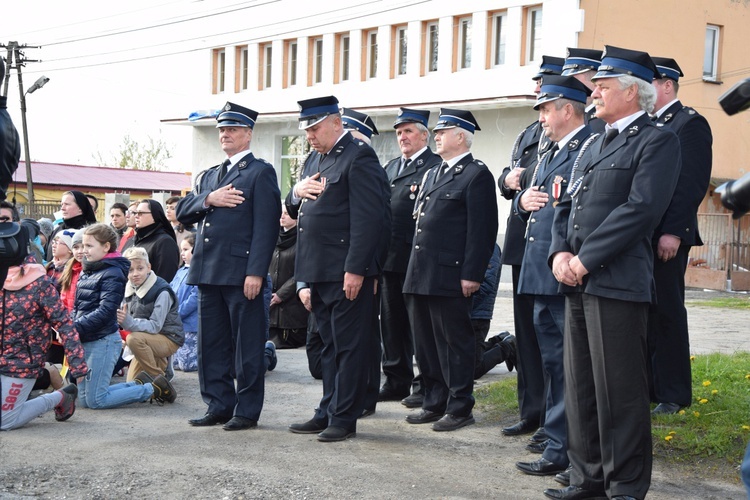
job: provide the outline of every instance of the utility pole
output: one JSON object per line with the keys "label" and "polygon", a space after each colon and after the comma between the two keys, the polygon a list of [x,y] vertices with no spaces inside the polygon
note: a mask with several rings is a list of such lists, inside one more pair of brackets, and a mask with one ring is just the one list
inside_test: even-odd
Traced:
{"label": "utility pole", "polygon": [[[22,116],[22,128],[24,144],[24,152],[27,182],[27,201],[29,212],[34,202],[34,197],[32,177],[30,157],[26,113],[26,100],[23,85],[22,68],[28,62],[42,62],[39,60],[34,60],[26,59],[24,54],[21,49],[32,48],[42,48],[38,46],[19,45],[17,41],[10,41],[7,46],[8,54],[6,64],[8,69],[4,86],[4,95],[7,96],[8,84],[10,76],[10,70],[13,66],[17,72],[20,100],[20,108]],[[12,65],[12,60],[15,60],[15,66]]]}

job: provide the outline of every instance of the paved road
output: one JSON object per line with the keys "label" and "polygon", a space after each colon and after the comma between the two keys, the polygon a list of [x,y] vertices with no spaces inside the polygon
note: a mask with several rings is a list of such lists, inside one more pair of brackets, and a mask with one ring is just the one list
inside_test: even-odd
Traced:
{"label": "paved road", "polygon": [[[320,384],[308,375],[304,350],[280,351],[278,368],[267,376],[265,407],[259,429],[232,433],[216,428],[191,428],[185,421],[206,411],[198,393],[197,374],[178,372],[175,382],[179,395],[176,403],[162,407],[143,403],[116,410],[78,410],[70,421],[58,424],[49,413],[22,429],[0,434],[0,499],[32,498],[205,498],[209,499],[272,498],[310,499],[331,498],[357,498],[540,499],[544,488],[555,487],[554,480],[523,475],[514,468],[515,461],[536,459],[524,450],[525,439],[501,437],[498,425],[487,421],[480,412],[476,413],[477,424],[451,433],[435,433],[426,426],[411,426],[403,420],[408,411],[396,402],[380,404],[375,415],[359,422],[358,437],[343,443],[321,444],[313,437],[288,433],[287,424],[309,418],[321,394]],[[750,349],[746,333],[749,313],[690,307],[695,351]],[[657,464],[649,499],[746,499],[741,485],[714,482],[710,477],[684,477]],[[498,299],[492,332],[510,329],[511,293],[504,289]],[[513,375],[498,367],[481,380],[482,384]]]}

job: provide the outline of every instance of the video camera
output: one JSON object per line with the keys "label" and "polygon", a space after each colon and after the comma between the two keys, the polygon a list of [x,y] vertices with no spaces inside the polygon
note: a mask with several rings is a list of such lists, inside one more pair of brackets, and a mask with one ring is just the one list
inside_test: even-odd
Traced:
{"label": "video camera", "polygon": [[[733,218],[738,219],[750,210],[750,173],[747,173],[737,180],[729,181],[716,188],[716,192],[721,194],[721,200],[724,207],[733,211]],[[736,84],[726,92],[719,98],[719,102],[726,113],[730,116],[750,108],[750,77]]]}

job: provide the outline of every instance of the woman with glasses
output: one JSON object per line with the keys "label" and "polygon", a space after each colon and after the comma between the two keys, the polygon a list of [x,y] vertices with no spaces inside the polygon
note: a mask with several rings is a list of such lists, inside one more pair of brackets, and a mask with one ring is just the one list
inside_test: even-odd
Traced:
{"label": "woman with glasses", "polygon": [[58,232],[66,229],[71,230],[81,229],[86,226],[97,222],[94,211],[88,199],[85,194],[79,191],[68,191],[63,194],[60,207],[63,222],[55,228],[48,241],[46,251],[47,261],[52,260],[52,247],[51,243],[54,239]]}
{"label": "woman with glasses", "polygon": [[180,251],[176,241],[175,232],[167,218],[162,206],[158,201],[151,199],[142,199],[134,212],[135,224],[135,236],[124,245],[123,251],[135,246],[145,248],[148,254],[153,273],[170,283],[173,278],[180,264]]}

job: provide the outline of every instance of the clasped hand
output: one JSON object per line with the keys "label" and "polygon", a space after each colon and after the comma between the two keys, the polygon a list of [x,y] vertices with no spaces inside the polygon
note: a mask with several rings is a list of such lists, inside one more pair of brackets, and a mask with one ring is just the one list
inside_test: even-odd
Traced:
{"label": "clasped hand", "polygon": [[311,176],[303,179],[294,186],[294,192],[297,197],[302,198],[307,198],[311,200],[315,200],[323,192],[325,185],[320,179],[320,173],[318,172]]}
{"label": "clasped hand", "polygon": [[233,208],[241,204],[245,199],[242,195],[242,190],[236,189],[230,184],[219,188],[208,195],[206,199],[206,205],[211,206],[218,207]]}

